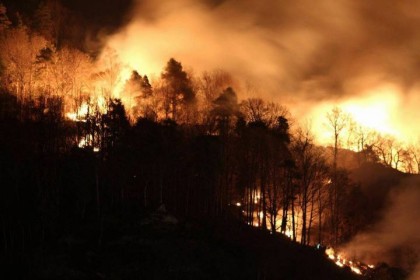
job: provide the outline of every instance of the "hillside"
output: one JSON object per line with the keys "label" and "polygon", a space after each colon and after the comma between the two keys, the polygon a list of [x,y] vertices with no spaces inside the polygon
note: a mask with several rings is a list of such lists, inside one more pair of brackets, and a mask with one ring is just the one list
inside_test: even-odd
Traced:
{"label": "hillside", "polygon": [[37,251],[20,255],[1,261],[7,264],[8,269],[7,273],[15,279],[172,279],[321,279],[353,280],[359,279],[347,269],[338,268],[321,252],[313,248],[300,246],[281,236],[273,236],[257,229],[234,223],[213,223],[183,222],[178,224],[173,218],[153,216],[125,225],[110,221],[106,223],[101,246],[97,243],[97,230],[91,225],[87,225],[76,233],[61,239],[57,244],[42,252]]}
{"label": "hillside", "polygon": [[370,211],[366,211],[366,215],[372,219],[368,222],[374,222],[380,215],[382,211],[386,208],[393,193],[397,191],[407,184],[420,183],[420,176],[416,174],[407,174],[383,165],[379,163],[368,163],[363,164],[356,168],[350,170],[350,179],[359,186],[364,199],[367,203],[366,208]]}

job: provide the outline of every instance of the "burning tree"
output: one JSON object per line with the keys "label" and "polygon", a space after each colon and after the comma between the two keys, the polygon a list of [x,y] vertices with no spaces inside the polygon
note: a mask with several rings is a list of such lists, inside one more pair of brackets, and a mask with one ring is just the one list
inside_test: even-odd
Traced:
{"label": "burning tree", "polygon": [[4,68],[2,78],[4,87],[17,96],[19,101],[25,102],[25,101],[35,97],[36,77],[36,63],[37,57],[41,50],[45,48],[47,43],[43,37],[31,33],[25,26],[21,25],[16,28],[6,30],[4,35],[0,43],[0,50],[1,48],[0,58]]}

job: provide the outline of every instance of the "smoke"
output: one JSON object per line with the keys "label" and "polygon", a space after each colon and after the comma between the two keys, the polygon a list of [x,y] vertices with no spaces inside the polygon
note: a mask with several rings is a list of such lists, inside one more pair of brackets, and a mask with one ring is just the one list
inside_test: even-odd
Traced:
{"label": "smoke", "polygon": [[410,279],[411,280],[416,280],[420,279],[420,262],[418,262],[415,268],[413,273],[411,274]]}
{"label": "smoke", "polygon": [[[160,73],[168,60],[173,57],[198,73],[206,70],[223,69],[251,86],[260,97],[279,102],[288,106],[294,115],[303,118],[312,118],[314,123],[321,123],[326,111],[334,104],[346,106],[359,106],[357,111],[364,111],[361,120],[381,115],[382,119],[375,119],[376,125],[405,139],[419,135],[420,127],[414,125],[416,119],[420,118],[420,80],[420,55],[420,1],[375,0],[369,1],[339,0],[299,0],[295,1],[277,0],[164,0],[160,1],[138,0],[136,6],[131,12],[131,22],[119,33],[107,38],[107,46],[116,50],[123,63],[144,74],[152,75]],[[414,268],[415,264],[409,263],[419,251],[419,215],[416,211],[420,197],[420,189],[414,183],[403,186],[390,198],[389,207],[382,220],[369,233],[359,234],[345,250],[360,256],[368,262],[382,260],[392,263],[407,262],[402,265]],[[246,86],[237,91],[241,98],[247,97]]]}
{"label": "smoke", "polygon": [[419,279],[420,271],[420,225],[418,222],[420,219],[420,214],[418,211],[418,204],[420,200],[420,194],[419,179],[415,180],[411,179],[397,188],[390,194],[389,201],[389,206],[383,215],[382,219],[367,232],[362,233],[358,235],[348,244],[341,249],[349,256],[372,264],[384,261],[392,265],[401,267],[413,272],[411,279]]}
{"label": "smoke", "polygon": [[[354,100],[362,100],[373,97],[375,102],[382,102],[381,92],[383,88],[391,88],[392,92],[384,95],[397,99],[395,106],[385,108],[385,114],[391,115],[395,122],[390,129],[398,131],[403,136],[418,134],[419,130],[409,127],[412,118],[420,118],[418,93],[420,89],[419,77],[420,67],[418,51],[420,47],[420,2],[387,0],[363,1],[344,0],[296,1],[276,0],[164,0],[160,1],[138,0],[136,6],[131,12],[132,21],[124,30],[108,38],[107,45],[117,50],[123,62],[145,74],[159,74],[171,56],[198,72],[222,68],[248,84],[252,84],[260,97],[286,104],[296,116],[310,117],[317,121],[318,116],[333,104],[339,104]],[[243,98],[250,94],[244,90],[237,90]]]}

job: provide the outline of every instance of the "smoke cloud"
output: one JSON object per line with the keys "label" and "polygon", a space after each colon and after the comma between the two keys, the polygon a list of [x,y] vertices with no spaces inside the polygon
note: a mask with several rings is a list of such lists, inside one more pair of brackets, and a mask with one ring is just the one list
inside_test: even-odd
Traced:
{"label": "smoke cloud", "polygon": [[342,248],[345,253],[353,258],[373,264],[384,261],[392,265],[404,268],[409,271],[413,271],[410,279],[419,279],[420,273],[420,225],[418,222],[420,219],[420,214],[418,211],[418,204],[420,200],[420,194],[419,179],[412,179],[397,188],[390,194],[388,208],[384,213],[380,222],[375,225],[367,232],[359,234],[348,244]]}
{"label": "smoke cloud", "polygon": [[[161,1],[139,0],[131,13],[132,20],[123,31],[109,38],[107,45],[117,50],[123,61],[144,74],[159,74],[169,58],[173,57],[199,73],[204,70],[221,69],[226,70],[255,89],[260,97],[286,104],[296,116],[312,117],[315,121],[330,105],[373,98],[373,103],[382,101],[390,95],[394,104],[385,108],[385,113],[392,116],[391,128],[404,137],[417,135],[420,131],[411,127],[414,118],[420,118],[419,99],[420,83],[418,79],[420,72],[419,54],[420,44],[420,2],[404,0],[400,1],[388,0],[361,1],[345,0],[296,1],[274,0],[165,0]],[[248,97],[249,93],[242,88],[240,97]],[[382,94],[384,88],[392,90]]]}

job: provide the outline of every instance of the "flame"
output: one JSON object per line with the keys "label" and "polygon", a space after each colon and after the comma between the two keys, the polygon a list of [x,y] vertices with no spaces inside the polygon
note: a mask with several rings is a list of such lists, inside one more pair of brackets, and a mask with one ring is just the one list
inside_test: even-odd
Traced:
{"label": "flame", "polygon": [[361,270],[357,267],[353,266],[350,266],[351,269],[354,273],[362,275],[360,274],[362,274]]}
{"label": "flame", "polygon": [[[64,115],[71,121],[78,122],[87,122],[88,115],[97,112],[103,114],[107,112],[107,108],[106,101],[104,97],[100,96],[94,100],[93,104],[90,105],[86,102],[82,103],[82,105],[74,112],[69,112]],[[80,139],[77,145],[80,148],[85,148],[90,146],[93,144],[91,143],[92,135],[91,134],[87,134]],[[94,145],[93,150],[95,152],[99,152],[100,148]]]}
{"label": "flame", "polygon": [[327,248],[325,252],[328,257],[333,260],[335,260],[335,253],[333,249],[331,248]]}
{"label": "flame", "polygon": [[[365,265],[359,262],[354,260],[350,260],[347,258],[345,253],[341,252],[337,253],[332,247],[328,247],[325,251],[326,256],[336,265],[340,267],[349,267],[353,273],[357,274],[362,275],[367,271],[374,268],[376,266],[369,264],[370,265]],[[263,217],[263,211],[254,211],[254,221],[252,225],[259,228],[260,224],[259,223]],[[289,227],[285,230],[284,235],[291,239],[293,238],[293,230]],[[235,205],[240,206],[241,205],[239,201]],[[316,247],[318,250],[320,247],[320,243]],[[270,224],[268,224],[268,228],[270,231]],[[241,213],[246,213],[243,209]],[[299,234],[298,230],[295,234]],[[251,223],[248,222],[249,226]],[[280,219],[278,221],[280,224]]]}
{"label": "flame", "polygon": [[344,263],[340,260],[338,260],[335,262],[337,266],[342,267],[344,266]]}
{"label": "flame", "polygon": [[84,136],[79,142],[78,145],[79,148],[83,148],[86,147],[87,144],[86,139]]}
{"label": "flame", "polygon": [[293,231],[289,229],[287,229],[284,234],[286,236],[291,239],[293,238]]}
{"label": "flame", "polygon": [[88,104],[84,102],[76,112],[70,112],[66,113],[66,117],[70,120],[75,121],[85,121],[83,117],[84,117],[88,114],[89,108]]}
{"label": "flame", "polygon": [[325,250],[325,254],[329,257],[327,258],[331,259],[337,266],[342,267],[349,267],[353,273],[355,273],[361,275],[365,273],[368,269],[372,269],[376,266],[372,265],[368,265],[366,266],[358,262],[353,261],[346,259],[345,255],[343,253],[339,253],[337,254],[333,248],[330,247]]}

